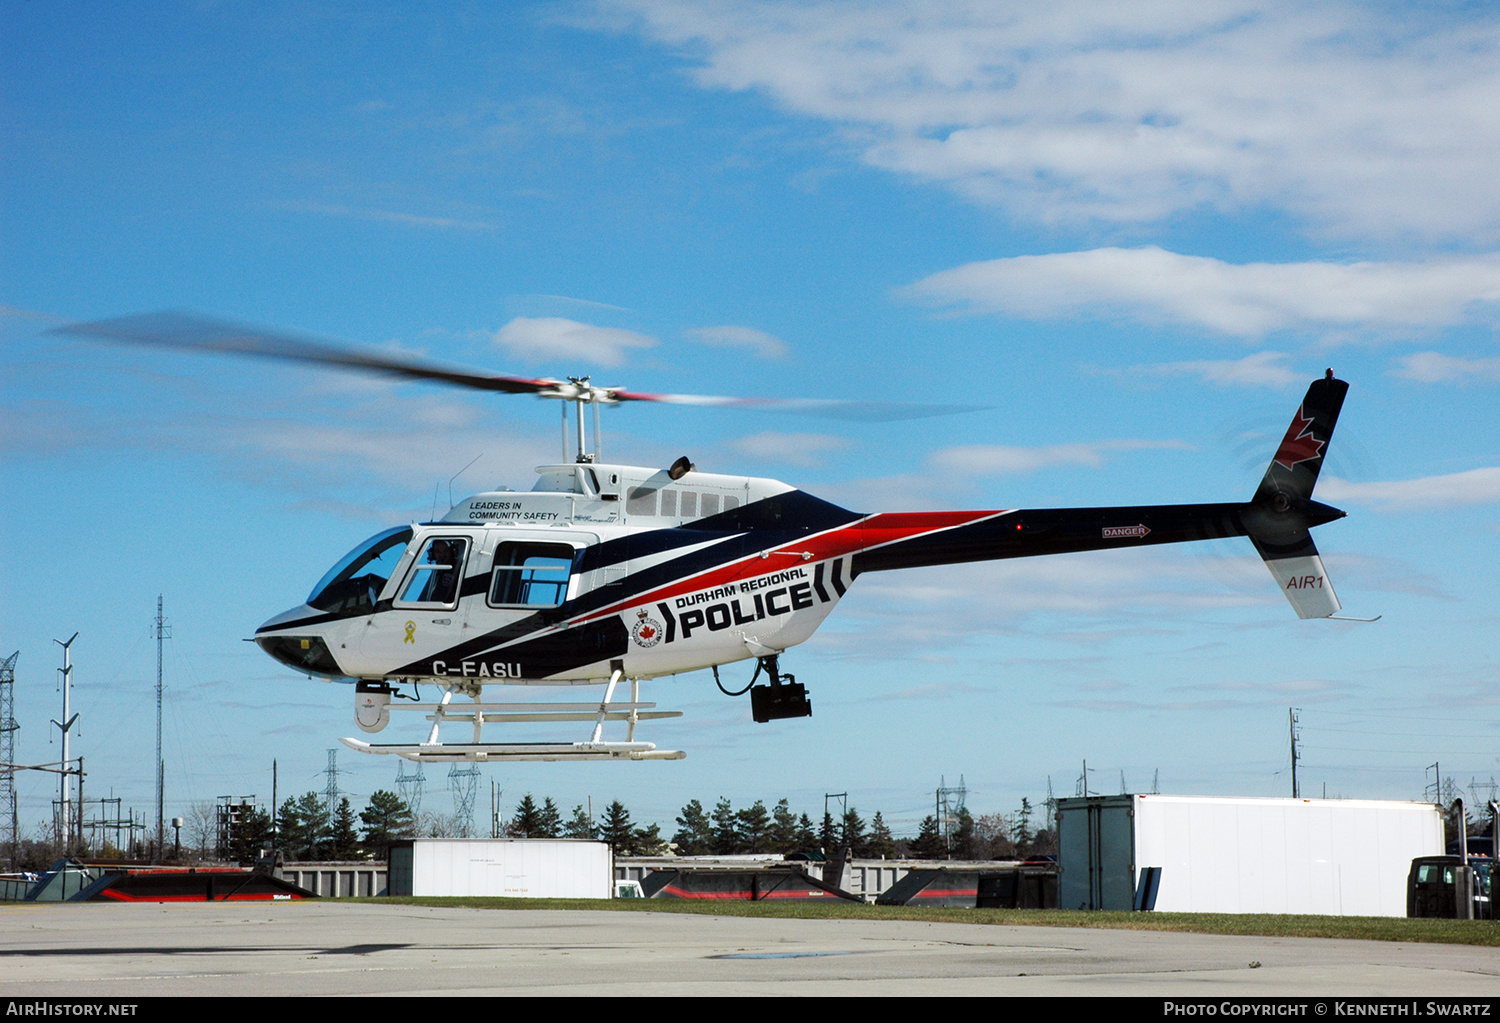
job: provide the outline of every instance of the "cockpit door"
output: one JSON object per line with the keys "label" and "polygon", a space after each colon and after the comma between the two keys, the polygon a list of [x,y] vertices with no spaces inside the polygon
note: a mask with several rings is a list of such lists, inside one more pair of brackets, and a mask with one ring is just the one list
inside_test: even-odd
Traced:
{"label": "cockpit door", "polygon": [[382,596],[390,600],[390,608],[369,617],[359,644],[368,675],[388,675],[416,662],[443,658],[444,652],[460,643],[464,636],[465,594],[472,589],[465,577],[477,539],[474,535],[457,531],[430,533],[414,541],[410,555],[403,559],[403,571],[394,578]]}

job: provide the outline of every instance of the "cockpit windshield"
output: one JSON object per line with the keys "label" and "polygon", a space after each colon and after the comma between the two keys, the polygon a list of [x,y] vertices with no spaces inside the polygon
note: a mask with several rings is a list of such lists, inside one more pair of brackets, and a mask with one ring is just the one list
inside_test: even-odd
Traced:
{"label": "cockpit windshield", "polygon": [[336,564],[316,585],[307,600],[309,605],[325,612],[340,613],[372,611],[380,592],[398,564],[413,536],[410,526],[388,529],[360,544]]}

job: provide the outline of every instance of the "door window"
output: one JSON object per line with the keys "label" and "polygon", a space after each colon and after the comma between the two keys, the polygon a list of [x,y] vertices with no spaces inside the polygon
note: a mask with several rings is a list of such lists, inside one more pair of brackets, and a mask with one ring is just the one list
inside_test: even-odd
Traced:
{"label": "door window", "polygon": [[399,604],[450,608],[456,606],[468,544],[468,539],[459,537],[434,537],[427,540],[412,569],[398,598]]}
{"label": "door window", "polygon": [[488,604],[498,607],[552,608],[560,606],[566,599],[573,566],[574,548],[563,544],[504,542],[496,547]]}

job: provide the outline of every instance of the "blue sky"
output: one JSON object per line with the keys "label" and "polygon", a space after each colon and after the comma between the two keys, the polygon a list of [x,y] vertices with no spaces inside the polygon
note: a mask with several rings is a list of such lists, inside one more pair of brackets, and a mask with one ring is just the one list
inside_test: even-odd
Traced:
{"label": "blue sky", "polygon": [[[1085,759],[1092,787],[1232,795],[1288,794],[1287,707],[1301,708],[1304,793],[1417,799],[1435,761],[1465,785],[1500,775],[1500,692],[1496,686],[1500,248],[1500,17],[1475,4],[800,4],[261,5],[157,4],[149,10],[3,2],[0,343],[7,585],[0,589],[0,655],[19,648],[19,759],[56,758],[56,645],[72,632],[89,793],[151,806],[155,595],[166,594],[168,814],[228,793],[269,796],[272,757],[285,795],[323,788],[327,749],[352,731],[351,693],[286,672],[241,638],[300,599],[330,564],[376,529],[444,510],[451,475],[455,498],[499,483],[523,489],[559,446],[553,406],[206,356],[115,349],[40,335],[58,323],[174,307],[514,374],[580,374],[635,390],[987,404],[989,412],[884,425],[639,405],[605,412],[607,458],[659,466],[686,452],[704,470],[774,476],[857,510],[1066,506],[1240,499],[1251,494],[1308,381],[1331,365],[1352,387],[1317,495],[1351,513],[1316,536],[1348,614],[1383,617],[1376,625],[1298,621],[1245,540],[867,576],[786,666],[811,687],[815,717],[757,726],[703,674],[656,683],[644,695],[687,714],[647,736],[690,752],[683,763],[484,766],[511,806],[526,790],[570,806],[616,799],[667,829],[686,800],[781,798],[815,815],[828,791],[913,832],[941,779],[965,778],[976,813],[1073,792]],[[394,782],[396,764],[340,750],[341,784],[359,799]],[[25,826],[44,819],[55,785],[35,775],[19,781]],[[428,768],[430,807],[446,810],[445,770]]]}

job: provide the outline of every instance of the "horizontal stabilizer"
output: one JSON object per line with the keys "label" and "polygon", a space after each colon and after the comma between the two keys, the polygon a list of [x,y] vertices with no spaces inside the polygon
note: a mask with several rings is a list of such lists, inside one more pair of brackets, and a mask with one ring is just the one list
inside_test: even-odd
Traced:
{"label": "horizontal stabilizer", "polygon": [[1305,541],[1299,544],[1270,546],[1252,537],[1252,541],[1285,596],[1302,619],[1330,617],[1340,610],[1341,606],[1311,537],[1304,533]]}

